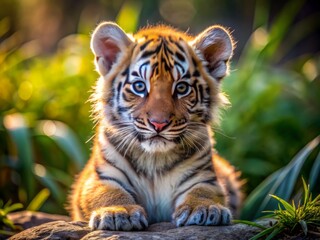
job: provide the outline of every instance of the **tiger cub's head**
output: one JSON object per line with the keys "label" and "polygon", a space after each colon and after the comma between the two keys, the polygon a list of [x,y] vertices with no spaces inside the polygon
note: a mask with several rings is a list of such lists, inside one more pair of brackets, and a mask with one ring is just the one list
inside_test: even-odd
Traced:
{"label": "tiger cub's head", "polygon": [[207,127],[217,115],[216,110],[222,101],[222,95],[219,90],[219,82],[228,72],[228,63],[233,53],[233,43],[230,35],[225,29],[219,26],[211,26],[197,36],[193,37],[166,26],[157,26],[144,29],[132,36],[127,35],[117,24],[106,22],[99,25],[94,32],[91,41],[91,47],[94,54],[96,67],[101,77],[98,81],[94,97],[96,104],[94,108],[98,120],[109,138],[119,146],[125,149],[138,147],[147,152],[166,152],[173,149],[178,145],[191,147],[203,140],[207,141]]}

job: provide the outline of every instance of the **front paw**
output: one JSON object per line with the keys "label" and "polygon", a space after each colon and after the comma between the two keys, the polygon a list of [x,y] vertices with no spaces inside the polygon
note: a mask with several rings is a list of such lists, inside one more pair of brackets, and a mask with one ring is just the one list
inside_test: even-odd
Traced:
{"label": "front paw", "polygon": [[194,225],[227,225],[231,223],[232,215],[229,209],[219,204],[205,205],[199,205],[195,207],[189,205],[183,204],[176,209],[173,215],[173,221],[177,227],[183,226]]}
{"label": "front paw", "polygon": [[94,230],[98,229],[103,230],[121,230],[125,231],[136,230],[140,230],[144,229],[148,226],[148,222],[146,218],[146,214],[144,210],[141,206],[135,205],[127,205],[125,206],[113,206],[100,208],[92,212],[89,223],[89,227]]}

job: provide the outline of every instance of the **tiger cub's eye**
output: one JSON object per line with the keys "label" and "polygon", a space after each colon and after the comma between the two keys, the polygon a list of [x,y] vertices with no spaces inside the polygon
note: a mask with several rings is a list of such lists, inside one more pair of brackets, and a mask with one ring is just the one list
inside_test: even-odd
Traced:
{"label": "tiger cub's eye", "polygon": [[145,83],[142,81],[137,81],[133,83],[132,86],[132,90],[133,90],[135,94],[140,95],[145,93],[146,87]]}
{"label": "tiger cub's eye", "polygon": [[189,84],[185,82],[181,82],[177,84],[175,88],[176,95],[177,93],[179,97],[183,97],[189,94],[191,90],[191,88]]}

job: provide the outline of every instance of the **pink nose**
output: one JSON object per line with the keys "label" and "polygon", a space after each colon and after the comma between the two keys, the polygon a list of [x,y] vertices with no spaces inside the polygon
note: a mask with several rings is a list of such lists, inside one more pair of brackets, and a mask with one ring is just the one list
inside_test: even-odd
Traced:
{"label": "pink nose", "polygon": [[149,121],[154,128],[157,132],[161,132],[168,124],[169,126],[169,121],[165,120],[166,121],[159,122],[155,120],[151,119],[149,119]]}

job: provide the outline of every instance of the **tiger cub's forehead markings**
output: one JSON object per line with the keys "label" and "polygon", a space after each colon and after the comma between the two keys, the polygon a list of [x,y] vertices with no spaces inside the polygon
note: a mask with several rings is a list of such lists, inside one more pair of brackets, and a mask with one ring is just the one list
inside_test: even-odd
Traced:
{"label": "tiger cub's forehead markings", "polygon": [[[188,70],[190,66],[189,67],[189,62],[186,56],[184,56],[186,51],[187,51],[186,47],[187,43],[181,38],[177,38],[172,36],[167,36],[157,35],[150,38],[144,37],[136,39],[138,52],[136,57],[138,60],[136,64],[133,67],[131,74],[133,77],[131,81],[132,82],[138,79],[145,80],[148,92],[150,91],[150,82],[161,80],[162,81],[170,81],[177,82],[184,78],[190,85],[190,75]],[[148,47],[148,50],[144,51],[147,47]]]}

